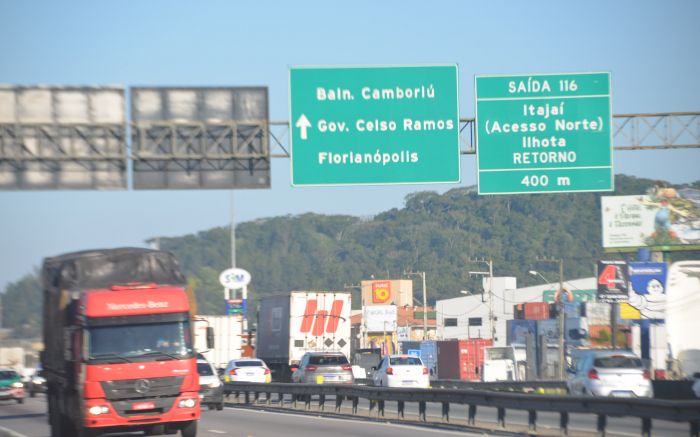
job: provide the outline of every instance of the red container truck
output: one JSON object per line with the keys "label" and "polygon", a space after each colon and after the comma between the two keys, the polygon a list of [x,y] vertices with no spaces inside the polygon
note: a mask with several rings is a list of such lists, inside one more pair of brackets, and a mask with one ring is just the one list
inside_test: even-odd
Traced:
{"label": "red container truck", "polygon": [[124,248],[78,252],[45,259],[42,267],[45,350],[40,354],[47,383],[48,414],[52,437],[89,437],[104,433],[142,431],[155,434],[180,432],[185,437],[195,437],[200,414],[199,395],[199,380],[193,343],[188,297],[184,289],[185,279],[171,253],[137,248]]}
{"label": "red container truck", "polygon": [[482,379],[480,374],[484,359],[484,349],[493,345],[492,339],[470,339],[468,340],[459,340],[437,341],[437,349],[438,379],[447,379],[472,380],[476,381]]}

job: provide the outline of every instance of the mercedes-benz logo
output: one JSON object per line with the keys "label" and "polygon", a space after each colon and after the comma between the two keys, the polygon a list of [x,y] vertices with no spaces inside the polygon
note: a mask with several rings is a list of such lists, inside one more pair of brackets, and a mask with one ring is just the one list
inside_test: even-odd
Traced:
{"label": "mercedes-benz logo", "polygon": [[143,394],[149,391],[151,387],[151,383],[149,380],[145,379],[140,379],[135,382],[134,387],[135,391],[141,394]]}

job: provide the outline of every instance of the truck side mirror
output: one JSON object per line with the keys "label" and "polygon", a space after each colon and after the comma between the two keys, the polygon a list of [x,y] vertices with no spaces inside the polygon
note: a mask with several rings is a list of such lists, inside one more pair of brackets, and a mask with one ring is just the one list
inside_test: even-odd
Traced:
{"label": "truck side mirror", "polygon": [[212,327],[207,327],[206,330],[206,339],[207,349],[213,349],[215,346],[214,332],[214,328]]}

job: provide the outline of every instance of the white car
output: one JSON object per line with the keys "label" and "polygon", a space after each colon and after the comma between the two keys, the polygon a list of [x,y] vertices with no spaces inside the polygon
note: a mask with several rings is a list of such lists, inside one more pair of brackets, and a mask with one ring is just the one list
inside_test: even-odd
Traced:
{"label": "white car", "polygon": [[569,392],[574,395],[631,397],[653,397],[653,390],[649,370],[645,369],[640,358],[630,352],[600,350],[591,352],[583,356],[577,361],[576,368],[571,370],[567,385]]}
{"label": "white car", "polygon": [[255,358],[243,358],[239,359],[231,360],[224,371],[223,378],[225,382],[246,382],[269,383],[271,382],[271,372],[269,368],[263,360]]}
{"label": "white car", "polygon": [[376,369],[373,376],[373,382],[375,386],[390,387],[409,387],[430,388],[429,373],[427,367],[425,367],[421,359],[418,357],[406,355],[390,355],[384,357]]}

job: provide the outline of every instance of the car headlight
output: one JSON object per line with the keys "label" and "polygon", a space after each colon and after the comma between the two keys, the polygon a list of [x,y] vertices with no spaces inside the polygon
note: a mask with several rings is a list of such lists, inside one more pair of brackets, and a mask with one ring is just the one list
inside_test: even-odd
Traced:
{"label": "car headlight", "polygon": [[189,399],[184,399],[179,401],[178,406],[180,408],[193,408],[196,404],[196,399],[192,398],[187,398]]}
{"label": "car headlight", "polygon": [[93,416],[96,416],[109,413],[109,409],[107,406],[103,406],[95,405],[97,406],[93,406],[88,409],[88,413]]}
{"label": "car headlight", "polygon": [[12,384],[12,387],[15,388],[21,388],[25,385],[21,382],[16,382]]}
{"label": "car headlight", "polygon": [[210,383],[209,386],[211,388],[215,388],[220,386],[221,384],[222,383],[218,380],[215,381]]}
{"label": "car headlight", "polygon": [[43,384],[44,381],[40,379],[34,379],[31,381],[33,385],[39,385]]}

